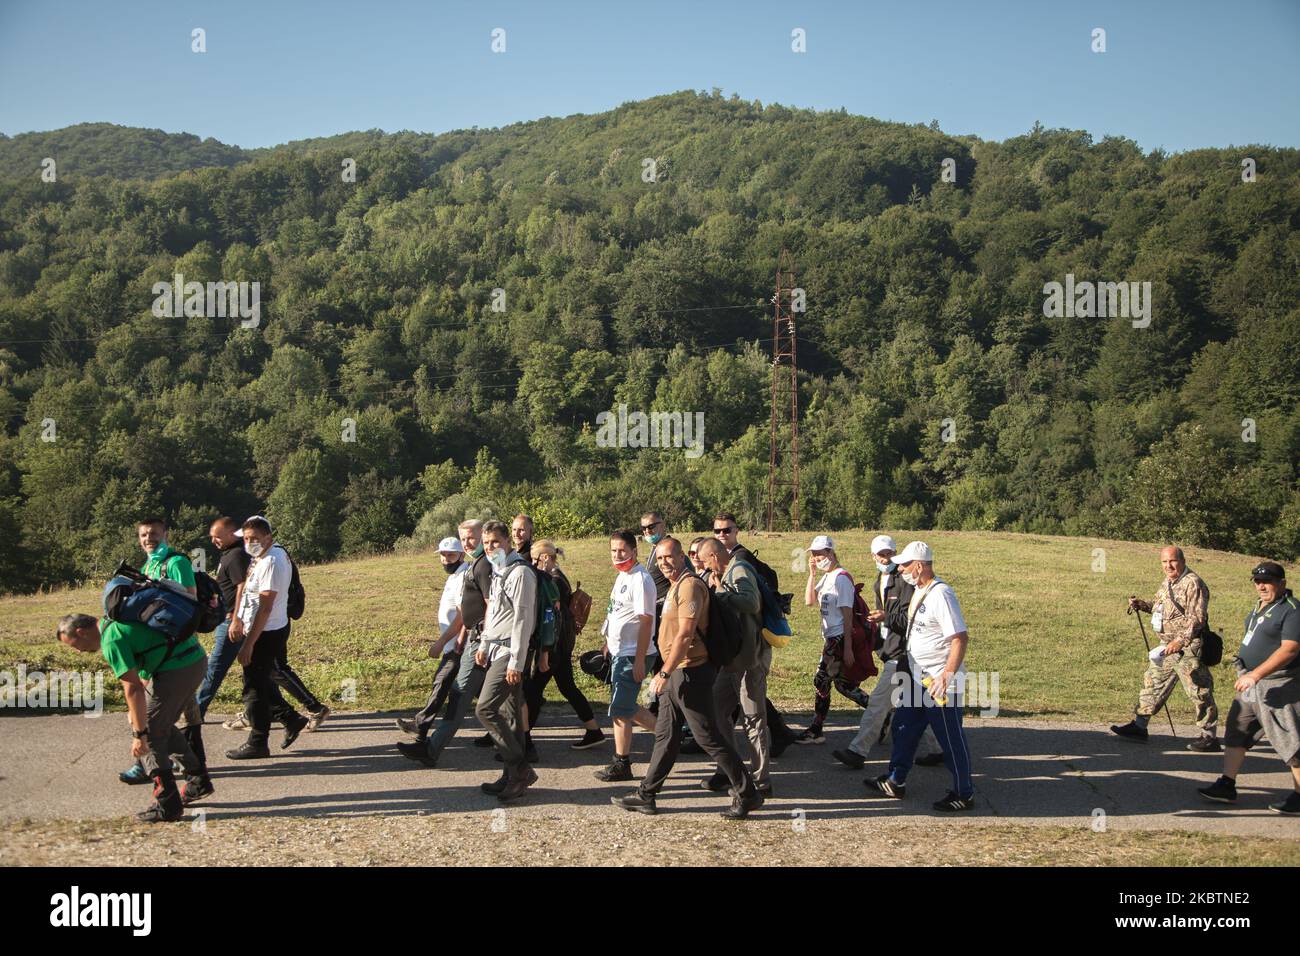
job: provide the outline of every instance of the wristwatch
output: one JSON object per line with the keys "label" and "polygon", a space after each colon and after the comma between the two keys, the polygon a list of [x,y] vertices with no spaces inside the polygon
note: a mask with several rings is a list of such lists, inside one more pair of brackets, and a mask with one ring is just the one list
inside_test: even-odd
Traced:
{"label": "wristwatch", "polygon": [[149,732],[147,728],[143,730],[136,730],[132,729],[132,735],[134,739],[142,739],[149,736]]}

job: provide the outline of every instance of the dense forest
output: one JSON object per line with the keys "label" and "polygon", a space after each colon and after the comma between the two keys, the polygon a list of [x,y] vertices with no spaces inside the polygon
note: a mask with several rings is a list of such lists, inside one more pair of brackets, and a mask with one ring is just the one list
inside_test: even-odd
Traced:
{"label": "dense forest", "polygon": [[[1000,143],[850,115],[728,99],[715,92],[664,95],[601,113],[433,135],[366,131],[261,150],[102,124],[0,139],[0,591],[20,591],[100,574],[134,552],[132,521],[147,511],[171,517],[177,546],[196,547],[213,515],[265,512],[302,561],[428,545],[470,511],[530,509],[546,534],[593,534],[659,506],[674,525],[705,526],[715,508],[735,509],[745,527],[762,526],[769,451],[771,308],[777,257],[788,249],[808,303],[799,323],[802,526],[1016,530],[1174,541],[1295,559],[1300,539],[1300,150],[1255,146],[1167,155],[1122,139],[1040,127]],[[596,416],[617,406],[705,414],[705,453],[600,446]],[[248,329],[234,316],[156,316],[154,286],[180,273],[187,282],[259,282],[261,323]],[[1151,283],[1151,321],[1046,314],[1044,285],[1073,281]],[[44,157],[56,159],[57,177],[42,176]]]}

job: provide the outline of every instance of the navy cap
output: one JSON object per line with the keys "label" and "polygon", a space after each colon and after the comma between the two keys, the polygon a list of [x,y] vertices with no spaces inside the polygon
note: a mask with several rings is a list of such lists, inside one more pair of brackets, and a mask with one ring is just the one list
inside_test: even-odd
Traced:
{"label": "navy cap", "polygon": [[1257,580],[1263,579],[1277,581],[1285,581],[1285,572],[1282,566],[1274,562],[1265,561],[1260,563],[1252,570],[1251,575],[1252,579]]}

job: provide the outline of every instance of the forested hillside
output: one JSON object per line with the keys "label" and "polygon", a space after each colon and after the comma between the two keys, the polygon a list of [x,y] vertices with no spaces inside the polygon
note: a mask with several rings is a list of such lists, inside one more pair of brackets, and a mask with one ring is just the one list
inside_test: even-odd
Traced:
{"label": "forested hillside", "polygon": [[[109,127],[111,136],[46,134],[36,150],[0,141],[0,157],[34,157],[52,142],[59,177],[43,182],[38,157],[0,185],[0,590],[21,590],[102,572],[133,552],[131,521],[159,510],[174,519],[173,543],[195,547],[212,515],[266,512],[302,561],[427,544],[470,510],[530,508],[546,533],[592,534],[658,505],[674,524],[705,525],[716,507],[735,509],[745,526],[760,525],[767,479],[771,305],[777,254],[788,248],[809,304],[799,326],[803,527],[997,529],[1176,541],[1294,559],[1300,541],[1300,151],[1259,146],[1146,155],[1131,141],[1039,128],[999,144],[940,131],[683,91],[596,114],[436,135],[366,131],[249,152],[194,138],[160,143],[157,132]],[[596,416],[623,403],[633,410],[704,412],[706,453],[598,446]],[[181,273],[186,281],[260,283],[260,321],[253,329],[230,317],[155,317],[153,285]],[[1151,321],[1044,315],[1044,283],[1151,282]],[[1255,182],[1242,182],[1244,158],[1254,160]]]}

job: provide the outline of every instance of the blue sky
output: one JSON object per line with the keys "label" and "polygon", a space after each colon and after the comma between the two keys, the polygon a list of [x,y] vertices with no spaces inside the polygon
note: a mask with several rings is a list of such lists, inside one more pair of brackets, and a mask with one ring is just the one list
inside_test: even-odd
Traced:
{"label": "blue sky", "polygon": [[[10,135],[94,120],[188,132],[251,148],[356,129],[442,131],[610,109],[625,101],[681,90],[718,88],[750,100],[848,112],[910,123],[938,120],[944,131],[998,140],[1025,132],[1035,122],[1133,138],[1145,149],[1262,144],[1300,147],[1300,0],[1069,2],[1050,0],[810,2],[557,2],[314,2],[215,0],[52,2],[0,0],[0,130]],[[807,31],[807,54],[791,53],[791,29]],[[191,53],[192,28],[206,29],[207,53]],[[506,29],[506,53],[490,52],[491,30]],[[1091,52],[1091,31],[1105,28],[1107,53]]]}

